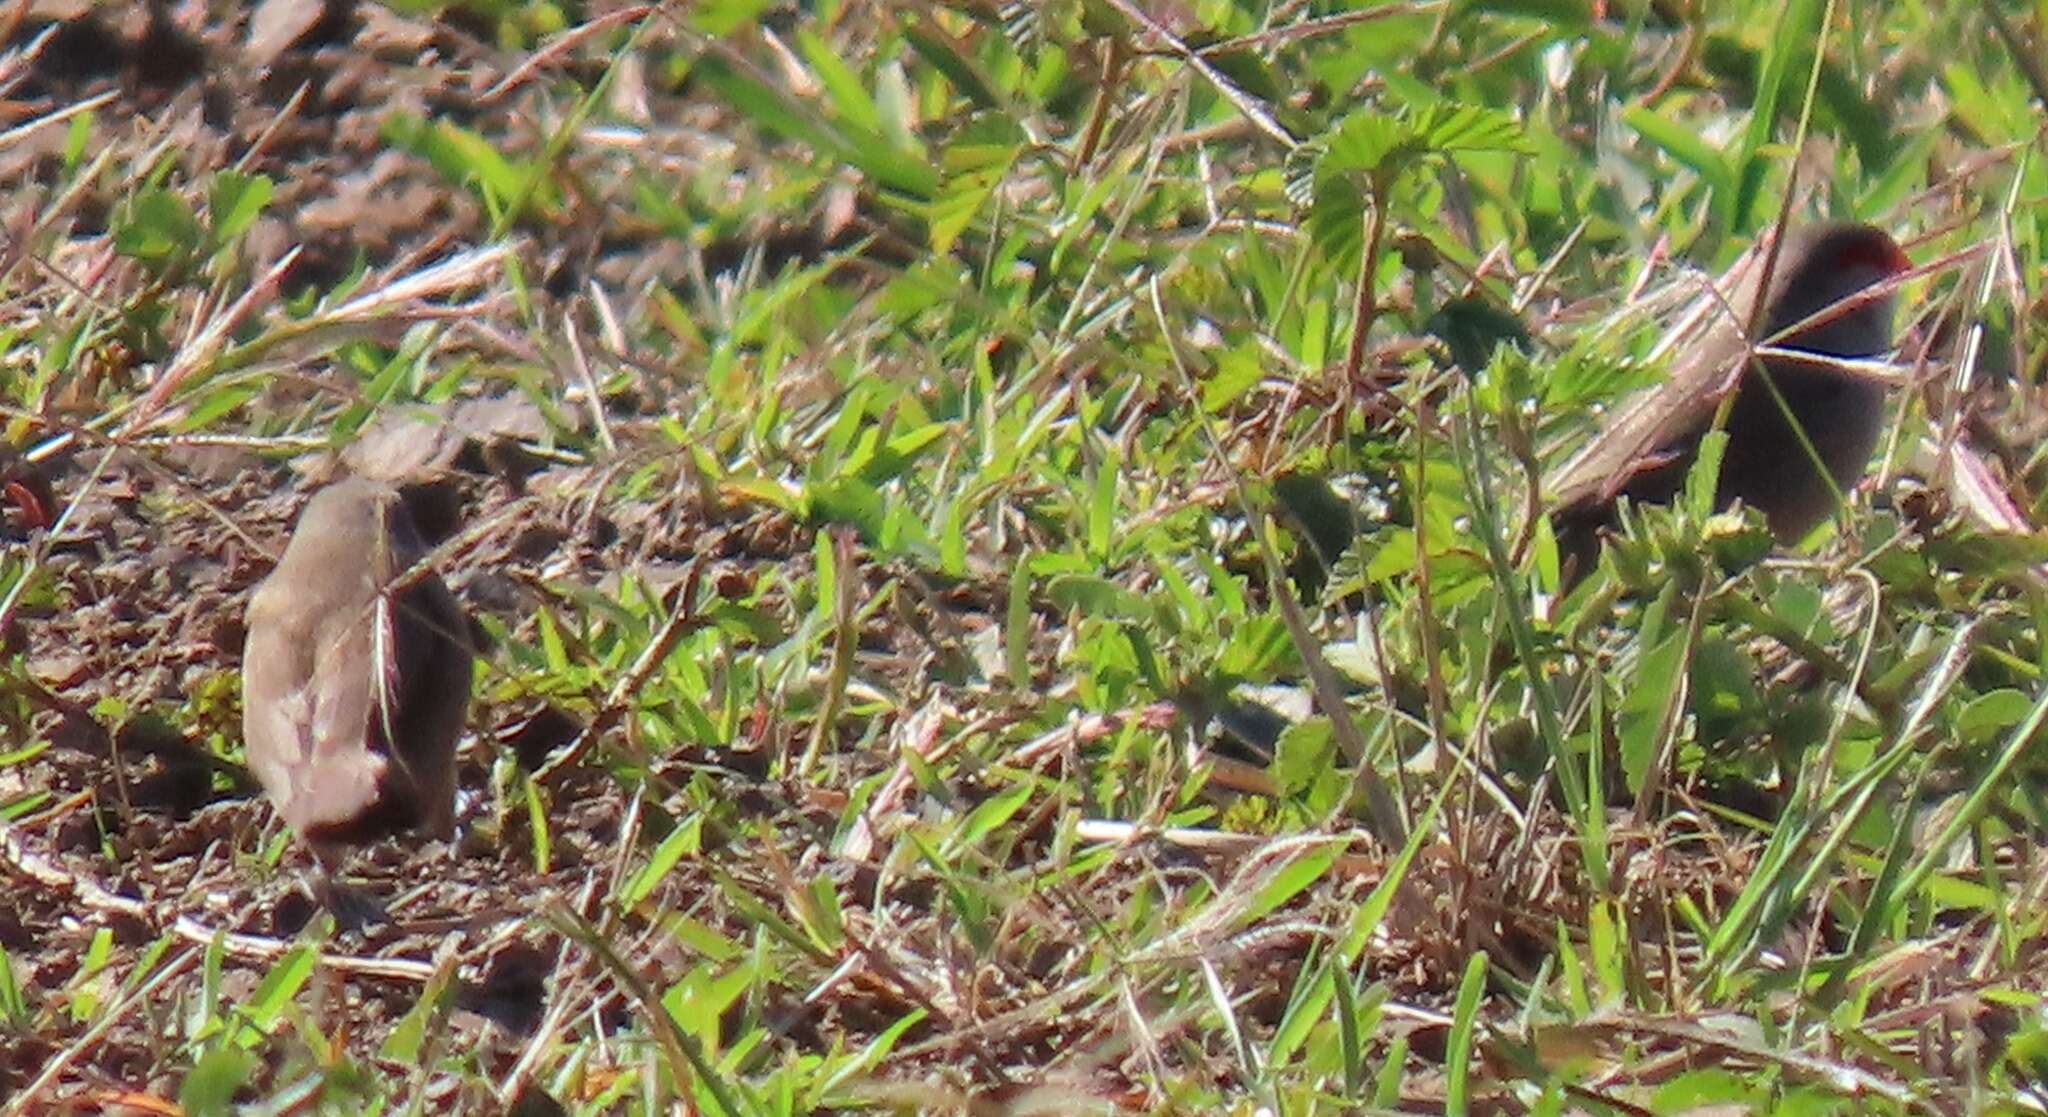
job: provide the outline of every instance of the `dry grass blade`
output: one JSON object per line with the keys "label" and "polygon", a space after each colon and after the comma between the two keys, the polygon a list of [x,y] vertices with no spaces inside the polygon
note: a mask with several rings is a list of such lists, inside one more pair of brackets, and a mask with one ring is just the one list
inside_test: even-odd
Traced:
{"label": "dry grass blade", "polygon": [[275,296],[282,281],[299,258],[300,248],[289,250],[231,305],[208,318],[177,352],[159,377],[157,383],[124,423],[119,436],[123,440],[144,432],[157,422],[170,399],[195,375],[205,370],[226,346],[229,335],[263,304]]}
{"label": "dry grass blade", "polygon": [[[499,274],[516,247],[509,241],[468,249],[410,274],[390,279],[375,289],[334,308],[316,312],[298,327],[307,329],[368,323],[390,314],[432,314],[424,305],[490,284]],[[439,312],[454,315],[474,312],[474,308],[448,308]]]}
{"label": "dry grass blade", "polygon": [[96,95],[58,109],[0,133],[0,151],[22,142],[45,128],[70,120],[82,114],[93,112],[113,101],[116,95],[110,92]]}

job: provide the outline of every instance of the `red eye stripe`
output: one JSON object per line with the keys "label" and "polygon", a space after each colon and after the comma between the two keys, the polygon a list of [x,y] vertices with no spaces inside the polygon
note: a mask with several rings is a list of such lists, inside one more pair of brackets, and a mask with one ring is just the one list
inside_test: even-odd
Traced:
{"label": "red eye stripe", "polygon": [[1913,265],[1902,249],[1889,237],[1880,235],[1853,238],[1838,246],[1836,258],[1839,265],[1867,267],[1889,275],[1909,271]]}

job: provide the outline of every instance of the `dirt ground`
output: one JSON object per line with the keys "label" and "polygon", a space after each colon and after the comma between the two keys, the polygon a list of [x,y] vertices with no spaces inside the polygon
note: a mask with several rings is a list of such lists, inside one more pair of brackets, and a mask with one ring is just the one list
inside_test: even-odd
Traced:
{"label": "dirt ground", "polygon": [[[316,912],[299,883],[306,862],[236,764],[238,678],[246,597],[273,563],[304,496],[343,464],[300,437],[175,435],[120,447],[87,423],[183,339],[150,327],[187,324],[192,291],[162,290],[106,247],[107,223],[129,185],[115,172],[65,195],[62,125],[0,144],[9,237],[4,315],[12,327],[43,330],[54,315],[114,317],[33,414],[9,411],[5,546],[40,566],[32,590],[0,610],[23,674],[8,674],[0,715],[9,749],[47,739],[50,747],[0,767],[0,800],[20,805],[2,851],[11,900],[0,904],[0,939],[25,989],[133,996],[124,967],[93,971],[160,938],[179,962],[152,972],[176,989],[218,966],[220,997],[248,998]],[[478,205],[437,170],[380,138],[393,117],[445,113],[516,150],[538,144],[543,109],[513,71],[527,56],[489,46],[462,17],[409,21],[378,4],[219,5],[10,4],[3,13],[9,126],[98,98],[96,137],[114,137],[117,158],[191,184],[228,165],[270,177],[277,192],[245,244],[247,275],[298,249],[283,291],[323,291],[359,271],[369,287],[492,237]],[[646,810],[603,773],[572,764],[550,780],[546,872],[537,872],[526,816],[488,817],[494,769],[542,762],[603,708],[604,693],[538,696],[485,682],[461,753],[462,816],[454,843],[384,843],[353,859],[350,874],[390,899],[393,921],[330,944],[322,997],[351,1005],[365,1042],[453,976],[464,1044],[476,1044],[479,1070],[504,1077],[540,1024],[547,990],[595,980],[557,972],[567,940],[535,918],[552,906],[586,911],[592,890],[622,870],[622,828]],[[443,569],[463,601],[509,633],[530,637],[536,611],[564,606],[571,588],[612,585],[627,566],[659,591],[692,577],[745,580],[760,562],[808,561],[789,524],[664,495],[621,509],[599,495],[623,467],[504,452],[519,438],[574,444],[577,416],[549,424],[509,389],[496,414],[400,416],[390,443],[433,457],[472,528]],[[45,1105],[176,1094],[175,1020],[147,1001],[104,1033],[77,1026],[0,1040],[0,1100],[41,1081]],[[519,250],[542,305],[596,277],[628,288],[680,266],[661,238],[601,244],[603,197],[559,209]],[[611,435],[658,495],[676,491],[674,452],[649,435],[667,370],[649,370],[642,396],[609,399]],[[315,364],[291,366],[254,404],[271,415],[316,414],[346,400],[353,382]],[[447,344],[447,355],[502,361],[522,356],[502,295],[488,294]],[[670,754],[657,770],[669,787],[733,761]],[[800,809],[760,786],[755,810]],[[663,887],[706,889],[686,866]]]}

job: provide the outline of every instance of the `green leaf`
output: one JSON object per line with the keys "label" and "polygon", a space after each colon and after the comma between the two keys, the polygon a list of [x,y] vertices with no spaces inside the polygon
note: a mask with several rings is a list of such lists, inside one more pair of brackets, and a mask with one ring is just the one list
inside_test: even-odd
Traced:
{"label": "green leaf", "polygon": [[1744,1112],[1755,1112],[1754,1104],[1764,1101],[1751,1077],[1721,1069],[1707,1068],[1681,1073],[1657,1088],[1651,1096],[1651,1109],[1658,1114],[1727,1109]]}
{"label": "green leaf", "polygon": [[1113,457],[1099,466],[1090,489],[1087,530],[1087,548],[1092,557],[1106,558],[1113,554],[1112,535],[1119,521],[1117,514],[1120,476],[1119,462]]}
{"label": "green leaf", "polygon": [[944,848],[947,857],[955,857],[973,848],[1004,825],[1030,801],[1036,789],[1034,782],[1027,778],[1018,778],[1013,785],[979,804],[948,838]]}
{"label": "green leaf", "polygon": [[1300,663],[1299,653],[1282,619],[1273,613],[1251,617],[1233,627],[1216,659],[1215,671],[1228,678],[1253,682],[1264,682],[1290,671]]}
{"label": "green leaf", "polygon": [[1709,432],[1701,438],[1696,459],[1689,467],[1685,479],[1685,499],[1687,507],[1693,516],[1704,519],[1714,513],[1722,459],[1728,442],[1728,435],[1725,430]]}
{"label": "green leaf", "polygon": [[627,880],[617,896],[617,903],[621,910],[630,910],[647,898],[683,858],[701,852],[702,832],[702,817],[693,816],[673,826],[656,847],[645,865]]}
{"label": "green leaf", "polygon": [[2032,700],[2021,690],[2005,688],[1985,693],[1970,701],[1955,718],[1954,731],[1957,737],[1971,744],[1984,743],[2023,721],[2032,705]]}
{"label": "green leaf", "polygon": [[4,947],[0,945],[0,1026],[18,1029],[26,1027],[30,1019],[27,999],[17,977],[12,960]]}
{"label": "green leaf", "polygon": [[950,168],[954,155],[967,154],[966,168],[949,174],[934,200],[926,209],[930,240],[934,253],[948,253],[985,207],[1005,180],[1020,149],[1013,146],[992,146],[964,153],[957,149],[948,152]]}
{"label": "green leaf", "polygon": [[273,194],[273,182],[263,175],[246,175],[231,171],[221,171],[214,175],[210,184],[208,212],[213,244],[217,247],[230,243],[247,231],[268,204]]}
{"label": "green leaf", "polygon": [[118,253],[146,263],[160,266],[194,253],[203,243],[203,231],[190,206],[180,197],[164,189],[148,189],[138,195],[113,230],[113,243]]}
{"label": "green leaf", "polygon": [[1615,399],[1657,383],[1665,378],[1665,373],[1653,364],[1623,360],[1606,359],[1580,354],[1567,354],[1548,367],[1543,380],[1543,402],[1546,410],[1561,413],[1575,411],[1587,404]]}
{"label": "green leaf", "polygon": [[1075,610],[1092,617],[1147,622],[1156,619],[1150,600],[1106,578],[1083,575],[1061,575],[1051,580],[1047,587],[1047,596],[1062,609]]}
{"label": "green leaf", "polygon": [[1418,143],[1417,135],[1399,119],[1378,108],[1367,108],[1354,111],[1341,118],[1335,127],[1313,142],[1321,148],[1321,155],[1316,164],[1318,179],[1324,176],[1378,172],[1397,154],[1408,154]]}
{"label": "green leaf", "polygon": [[417,1064],[425,1051],[436,1024],[440,1022],[450,999],[448,995],[457,978],[456,960],[448,956],[435,969],[427,985],[414,1005],[394,1026],[379,1050],[380,1057],[399,1063]]}
{"label": "green leaf", "polygon": [[880,490],[857,477],[846,476],[812,487],[808,495],[814,522],[836,522],[850,524],[859,529],[865,542],[877,544],[884,535],[887,504]]}
{"label": "green leaf", "polygon": [[840,118],[853,127],[878,136],[884,132],[882,116],[874,101],[862,86],[858,77],[832,50],[824,40],[808,29],[800,29],[796,37],[798,48],[815,74]]}
{"label": "green leaf", "polygon": [[1476,1041],[1478,1003],[1486,988],[1487,954],[1482,950],[1468,958],[1454,1005],[1445,1061],[1446,1077],[1445,1112],[1452,1117],[1460,1117],[1467,1112],[1469,1084],[1473,1067],[1472,1057]]}
{"label": "green leaf", "polygon": [[1679,669],[1685,657],[1687,632],[1681,626],[1644,655],[1636,676],[1621,704],[1619,733],[1622,763],[1630,792],[1639,791],[1666,729],[1667,705],[1679,682]]}
{"label": "green leaf", "polygon": [[1298,803],[1304,812],[1313,817],[1324,814],[1338,805],[1350,784],[1350,776],[1342,769],[1334,732],[1328,719],[1319,717],[1288,726],[1276,741],[1269,771],[1283,794]]}
{"label": "green leaf", "polygon": [[1032,617],[1030,591],[1032,577],[1029,562],[1019,561],[1012,570],[1008,588],[1003,637],[1006,673],[1011,687],[1026,685],[1033,677],[1029,657]]}
{"label": "green leaf", "polygon": [[550,209],[559,201],[555,188],[544,182],[528,194],[532,167],[507,159],[486,137],[443,120],[426,120],[400,113],[386,120],[381,131],[386,139],[423,157],[450,181],[475,188],[496,211],[527,195],[528,204]]}
{"label": "green leaf", "polygon": [[1521,123],[1502,110],[1479,106],[1440,102],[1418,113],[1391,114],[1376,106],[1351,111],[1309,145],[1321,152],[1314,160],[1318,180],[1331,176],[1357,174],[1385,174],[1402,162],[1422,156],[1481,151],[1525,152],[1529,150]]}
{"label": "green leaf", "polygon": [[1253,348],[1246,346],[1225,351],[1217,356],[1215,372],[1202,383],[1202,407],[1205,412],[1215,414],[1234,404],[1263,379],[1266,372],[1266,362]]}
{"label": "green leaf", "polygon": [[1286,1066],[1323,1023],[1324,1012],[1336,996],[1338,988],[1349,989],[1348,975],[1340,974],[1332,965],[1333,955],[1326,954],[1317,959],[1312,969],[1305,966],[1299,974],[1295,988],[1266,1052],[1266,1065],[1274,1067]]}
{"label": "green leaf", "polygon": [[1501,151],[1527,153],[1533,150],[1527,140],[1524,127],[1515,116],[1501,109],[1474,105],[1439,102],[1424,110],[1409,127],[1424,148],[1436,152]]}
{"label": "green leaf", "polygon": [[975,63],[957,50],[952,40],[942,31],[928,27],[924,21],[912,23],[903,29],[905,37],[915,51],[941,73],[979,109],[994,109],[999,107],[999,98],[981,74]]}
{"label": "green leaf", "polygon": [[761,127],[810,145],[816,150],[870,174],[887,187],[921,200],[935,195],[940,177],[921,153],[904,154],[879,133],[847,126],[857,137],[820,122],[784,94],[731,67],[722,58],[708,57],[699,64],[695,74],[737,110]]}
{"label": "green leaf", "polygon": [[235,1112],[234,1097],[249,1082],[260,1064],[256,1054],[231,1044],[223,1044],[215,1047],[200,1057],[179,1087],[178,1100],[183,1113],[192,1117],[227,1117]]}
{"label": "green leaf", "polygon": [[903,476],[924,457],[927,451],[942,444],[942,440],[955,431],[954,424],[947,422],[932,422],[892,437],[881,448],[870,455],[869,459],[858,471],[859,478],[871,484],[881,485]]}
{"label": "green leaf", "polygon": [[1334,863],[1342,848],[1342,842],[1335,840],[1326,840],[1318,847],[1296,858],[1264,881],[1252,896],[1244,917],[1246,923],[1254,922],[1277,910],[1322,878]]}
{"label": "green leaf", "polygon": [[769,7],[773,0],[702,0],[687,6],[687,23],[696,30],[708,36],[721,39],[735,34],[757,22],[759,15]]}
{"label": "green leaf", "polygon": [[1733,191],[1736,174],[1721,155],[1702,140],[1696,130],[1673,121],[1641,105],[1631,105],[1621,111],[1621,119],[1647,141],[1697,174],[1718,195]]}
{"label": "green leaf", "polygon": [[273,965],[257,988],[244,1004],[243,1012],[255,1027],[266,1030],[280,1019],[292,1000],[313,974],[318,960],[318,950],[314,945],[302,943],[293,947]]}
{"label": "green leaf", "polygon": [[[1766,37],[1766,48],[1748,125],[1734,162],[1739,168],[1739,190],[1733,195],[1719,198],[1731,228],[1746,228],[1767,167],[1763,150],[1776,131],[1780,104],[1786,99],[1787,83],[1796,65],[1801,72],[1811,68],[1821,6],[1816,0],[1784,0],[1774,8],[1777,16],[1774,32]],[[1804,93],[1805,81],[1799,81],[1796,87]]]}

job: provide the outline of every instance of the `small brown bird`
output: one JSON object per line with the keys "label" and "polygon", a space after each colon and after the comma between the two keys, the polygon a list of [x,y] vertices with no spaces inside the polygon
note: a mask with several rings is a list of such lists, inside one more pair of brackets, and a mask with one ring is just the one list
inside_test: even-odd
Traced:
{"label": "small brown bird", "polygon": [[340,913],[353,902],[332,881],[343,847],[418,828],[445,836],[453,810],[455,747],[469,704],[474,653],[467,617],[437,575],[414,571],[409,584],[394,587],[428,550],[398,490],[379,482],[354,477],[323,488],[306,504],[279,564],[255,591],[248,608],[244,664],[244,737],[249,765],[288,824],[311,846],[320,864],[322,898]]}
{"label": "small brown bird", "polygon": [[1546,487],[1553,497],[1553,524],[1568,577],[1587,572],[1598,553],[1598,531],[1613,524],[1615,499],[1623,494],[1638,502],[1669,502],[1680,490],[1723,394],[1733,389],[1715,506],[1740,502],[1761,512],[1780,543],[1795,542],[1826,517],[1863,476],[1881,431],[1888,386],[1879,378],[1841,368],[1828,359],[1876,357],[1892,348],[1893,297],[1888,293],[1857,300],[1853,297],[1912,268],[1909,260],[1888,233],[1867,224],[1829,223],[1790,233],[1774,264],[1756,339],[1757,345],[1816,354],[1818,361],[1783,352],[1750,360],[1744,336],[1763,270],[1764,249],[1754,250],[1723,284],[1707,311],[1715,319],[1666,381],[1621,411],[1588,449],[1570,461]]}

